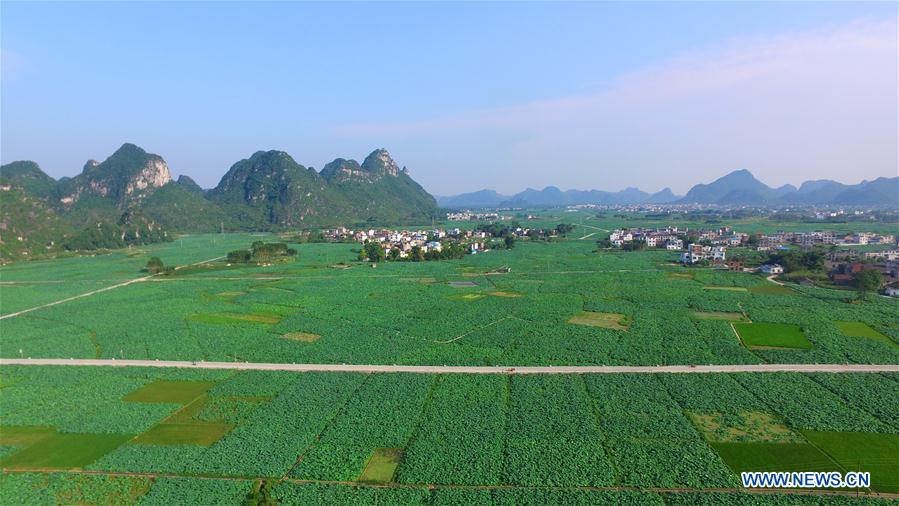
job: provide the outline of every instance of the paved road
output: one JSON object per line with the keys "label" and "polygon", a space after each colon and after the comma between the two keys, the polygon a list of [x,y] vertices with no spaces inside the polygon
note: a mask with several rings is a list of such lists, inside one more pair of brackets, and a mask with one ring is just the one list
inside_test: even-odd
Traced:
{"label": "paved road", "polygon": [[381,372],[399,372],[433,374],[453,373],[476,374],[565,374],[650,373],[724,373],[747,372],[818,372],[837,373],[860,372],[899,372],[899,364],[764,364],[718,365],[622,366],[436,366],[401,365],[324,364],[251,363],[247,362],[206,362],[146,360],[86,359],[24,359],[6,358],[0,360],[0,366],[19,365],[36,365],[114,367],[158,367],[245,370],[278,370],[303,372],[314,371],[376,373]]}
{"label": "paved road", "polygon": [[[150,275],[132,279],[116,284],[95,290],[69,297],[16,312],[7,314],[0,316],[0,320],[10,318],[41,309],[61,304],[67,302],[99,293],[108,291],[135,283],[148,280],[157,275],[152,274]],[[224,258],[223,256],[218,257],[190,264],[190,266],[194,266]],[[185,266],[180,266],[175,269],[180,269]]]}

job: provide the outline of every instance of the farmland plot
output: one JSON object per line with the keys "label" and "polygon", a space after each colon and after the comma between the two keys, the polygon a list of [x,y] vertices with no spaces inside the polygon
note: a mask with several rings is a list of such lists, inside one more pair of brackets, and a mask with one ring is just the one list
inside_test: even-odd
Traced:
{"label": "farmland plot", "polygon": [[406,448],[405,457],[396,474],[396,481],[403,483],[424,483],[486,485],[500,483],[504,434],[508,401],[507,378],[502,376],[472,375],[448,376],[440,378],[420,421],[419,425]]}
{"label": "farmland plot", "polygon": [[360,477],[366,464],[380,448],[403,448],[409,440],[435,378],[427,375],[382,374],[372,376],[355,393],[313,446],[304,453],[302,459],[292,472],[292,476],[303,479],[319,479],[341,481],[353,481]]}
{"label": "farmland plot", "polygon": [[517,376],[511,378],[509,411],[506,433],[503,482],[525,485],[593,486],[608,485],[613,482],[613,471],[605,454],[592,405],[580,376]]}

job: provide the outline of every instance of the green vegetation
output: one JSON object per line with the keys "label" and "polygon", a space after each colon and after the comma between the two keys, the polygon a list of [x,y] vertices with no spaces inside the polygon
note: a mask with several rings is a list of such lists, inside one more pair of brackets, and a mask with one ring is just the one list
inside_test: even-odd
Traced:
{"label": "green vegetation", "polygon": [[392,448],[380,448],[375,450],[359,478],[359,482],[383,483],[387,483],[391,482],[396,469],[401,462],[403,453],[402,449]]}
{"label": "green vegetation", "polygon": [[[124,358],[315,363],[496,364],[532,365],[559,364],[664,364],[790,362],[794,363],[899,362],[899,349],[886,341],[847,339],[831,321],[864,321],[891,339],[899,339],[894,302],[880,297],[849,305],[852,293],[803,286],[782,294],[755,293],[756,287],[776,286],[757,276],[718,270],[692,269],[693,280],[668,277],[684,268],[666,265],[677,255],[664,251],[594,253],[591,242],[569,239],[556,242],[524,241],[513,250],[502,250],[439,262],[383,262],[375,269],[331,267],[354,258],[353,244],[309,243],[298,245],[295,261],[270,265],[212,263],[179,269],[174,276],[157,277],[4,320],[0,355],[33,357]],[[187,265],[214,258],[254,241],[277,242],[272,236],[210,235],[106,255],[0,266],[3,282],[0,312],[8,313],[103,288],[136,277],[153,255],[170,265]],[[735,312],[741,308],[750,321],[799,325],[813,349],[747,349],[736,340],[728,321],[697,319],[697,313]],[[567,323],[580,311],[628,315],[626,340],[621,330]],[[488,297],[452,298],[462,290],[447,285],[460,280],[475,284],[463,291]],[[323,336],[311,346],[282,337],[291,333]],[[488,296],[497,292],[520,294],[516,297]],[[728,287],[724,290],[705,290],[703,286]]]}
{"label": "green vegetation", "polygon": [[745,292],[749,290],[745,287],[735,286],[704,286],[703,288],[706,290],[715,290],[726,291],[741,292]]}
{"label": "green vegetation", "polygon": [[701,320],[714,320],[737,321],[745,321],[746,319],[742,313],[736,312],[710,311],[708,312],[695,311],[691,313],[691,317]]}
{"label": "green vegetation", "polygon": [[745,411],[738,413],[689,413],[690,418],[708,441],[718,443],[741,442],[760,442],[769,443],[802,442],[801,438],[790,430],[786,425],[768,413],[749,411]]}
{"label": "green vegetation", "polygon": [[0,473],[0,488],[3,492],[4,502],[32,505],[63,504],[76,504],[85,505],[92,504],[114,506],[131,506],[147,493],[153,482],[146,477],[88,475],[61,473],[16,473]]}
{"label": "green vegetation", "polygon": [[153,427],[134,439],[134,443],[164,445],[184,445],[211,446],[234,427],[226,424],[205,423],[201,424],[193,423],[189,424],[169,423],[162,423]]}
{"label": "green vegetation", "polygon": [[834,461],[811,444],[803,443],[711,443],[714,449],[735,473],[750,471],[831,471],[841,469]]}
{"label": "green vegetation", "polygon": [[811,443],[838,463],[840,467],[848,471],[867,471],[871,473],[871,486],[873,490],[889,493],[899,493],[899,434],[881,434],[858,432],[827,432],[803,431],[804,435]]}
{"label": "green vegetation", "polygon": [[732,324],[739,335],[744,345],[750,348],[776,348],[809,349],[813,348],[812,343],[805,337],[800,326],[790,324],[759,322],[747,323],[739,322]]}
{"label": "green vegetation", "polygon": [[880,332],[872,328],[868,325],[862,322],[852,321],[835,321],[833,322],[844,335],[851,337],[857,337],[873,339],[895,346],[899,346],[899,344]]}
{"label": "green vegetation", "polygon": [[93,462],[108,452],[114,449],[132,437],[131,435],[111,434],[95,434],[55,433],[42,438],[20,450],[0,460],[0,467],[6,468],[25,469],[58,468],[81,468]]}
{"label": "green vegetation", "polygon": [[[231,504],[247,499],[334,501],[349,498],[414,503],[499,496],[527,504],[549,500],[661,500],[661,496],[602,493],[569,488],[626,486],[699,489],[737,486],[738,470],[871,470],[876,490],[887,491],[896,462],[895,396],[899,385],[895,374],[806,375],[791,373],[615,375],[462,375],[314,373],[10,366],[3,369],[4,388],[0,391],[5,413],[32,425],[0,429],[0,443],[16,449],[3,460],[4,468],[83,467],[93,471],[163,473],[178,476],[131,488],[130,482],[98,481],[96,494],[146,495],[144,501],[195,501],[200,496]],[[33,423],[56,411],[53,403],[30,408],[63,378],[106,390],[139,377],[141,385],[128,387],[148,394],[164,381],[213,385],[209,389],[193,388],[196,398],[140,432],[95,435],[59,433]],[[182,439],[226,425],[235,427],[217,441]],[[107,417],[88,404],[73,404],[66,417]],[[365,485],[397,482],[408,488],[373,488]],[[16,490],[27,480],[2,476]],[[42,474],[49,487],[56,487],[57,475]],[[284,475],[312,483],[276,482]],[[313,483],[318,481],[356,482],[355,486]],[[503,484],[501,490],[485,490],[480,487]]]}
{"label": "green vegetation", "polygon": [[[899,411],[899,376],[887,373],[832,374],[466,375],[310,373],[117,367],[105,368],[4,366],[0,374],[0,463],[16,470],[0,474],[0,488],[14,490],[25,502],[148,503],[289,503],[468,504],[472,503],[757,504],[749,494],[716,494],[699,489],[739,487],[736,470],[763,464],[773,469],[814,468],[873,471],[876,491],[891,491]],[[12,264],[1,267],[0,313],[11,313],[135,279],[153,256],[183,267],[217,257],[255,242],[296,247],[294,261],[198,265],[3,320],[0,356],[126,358],[269,362],[473,365],[853,363],[899,363],[895,302],[878,296],[856,303],[851,293],[816,287],[781,288],[754,274],[672,266],[677,254],[662,250],[600,251],[579,232],[566,239],[520,240],[515,247],[441,262],[385,262],[372,270],[351,262],[359,245],[308,241],[297,246],[273,235],[201,235],[94,256]],[[149,480],[18,472],[47,464],[63,469],[78,467],[101,473],[160,473],[170,477]],[[621,487],[697,489],[697,493],[612,492],[571,487]],[[572,216],[547,211],[532,223],[548,230]],[[588,224],[608,229],[615,220],[571,213]],[[813,504],[822,497],[794,499],[764,496],[785,504]]]}
{"label": "green vegetation", "polygon": [[587,311],[583,311],[576,314],[569,319],[568,323],[579,325],[607,328],[614,330],[627,330],[629,324],[628,319],[625,315],[616,313],[606,313]]}
{"label": "green vegetation", "polygon": [[795,290],[787,286],[770,283],[768,284],[752,286],[747,289],[753,294],[766,295],[792,295],[796,294]]}
{"label": "green vegetation", "polygon": [[863,298],[870,292],[877,292],[883,285],[883,279],[880,273],[877,269],[869,268],[865,268],[854,274],[852,279],[853,285],[857,290],[861,298]]}
{"label": "green vegetation", "polygon": [[266,243],[262,241],[255,241],[249,250],[244,249],[231,251],[227,255],[226,260],[228,263],[271,262],[290,258],[297,256],[297,249],[289,248],[286,243],[281,242],[273,243]]}
{"label": "green vegetation", "polygon": [[196,381],[177,381],[157,380],[124,397],[123,400],[131,402],[188,404],[213,386],[214,382]]}

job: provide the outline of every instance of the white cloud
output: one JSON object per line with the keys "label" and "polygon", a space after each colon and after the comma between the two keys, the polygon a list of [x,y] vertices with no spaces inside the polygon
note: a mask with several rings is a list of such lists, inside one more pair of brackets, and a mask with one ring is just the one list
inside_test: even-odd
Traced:
{"label": "white cloud", "polygon": [[618,78],[591,95],[559,98],[499,108],[467,111],[454,115],[409,122],[349,124],[338,127],[336,133],[350,137],[377,138],[392,146],[399,145],[410,158],[410,166],[441,168],[439,160],[453,155],[451,167],[471,167],[472,173],[446,176],[441,169],[418,174],[432,190],[470,190],[483,185],[514,191],[525,185],[614,189],[635,183],[651,191],[667,185],[679,190],[737,168],[748,168],[768,184],[796,183],[806,179],[827,177],[852,182],[881,175],[897,175],[897,19],[857,21],[847,25],[814,31],[731,40],[717,47],[694,52]]}

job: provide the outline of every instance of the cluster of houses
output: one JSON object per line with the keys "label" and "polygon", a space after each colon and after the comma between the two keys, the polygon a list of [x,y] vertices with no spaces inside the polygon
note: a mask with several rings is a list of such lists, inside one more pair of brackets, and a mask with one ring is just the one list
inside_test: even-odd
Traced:
{"label": "cluster of houses", "polygon": [[650,248],[664,248],[668,250],[684,250],[684,243],[702,243],[708,246],[739,246],[750,239],[748,234],[735,232],[729,227],[722,227],[715,229],[692,229],[674,227],[670,226],[662,229],[638,228],[619,229],[612,232],[609,237],[611,244],[616,247],[622,247],[629,242],[641,242]]}
{"label": "cluster of houses", "polygon": [[442,251],[443,243],[447,241],[454,241],[464,244],[469,253],[475,253],[486,250],[489,243],[490,234],[482,231],[470,230],[463,230],[458,228],[446,229],[439,228],[416,230],[392,229],[382,229],[354,230],[341,227],[322,231],[325,239],[335,241],[353,240],[362,244],[373,241],[381,244],[386,254],[394,249],[399,251],[400,258],[406,258],[415,246],[419,247],[424,254],[430,251]]}
{"label": "cluster of houses", "polygon": [[689,244],[685,252],[681,253],[681,262],[685,264],[695,264],[705,262],[720,264],[726,261],[726,246],[713,246],[698,244]]}
{"label": "cluster of houses", "polygon": [[500,221],[511,220],[510,216],[501,215],[495,212],[476,213],[469,211],[463,211],[459,212],[451,212],[446,214],[447,221]]}
{"label": "cluster of houses", "polygon": [[896,244],[896,236],[891,234],[881,234],[870,232],[860,232],[848,234],[840,234],[833,231],[791,232],[782,231],[770,234],[750,234],[734,231],[729,227],[722,227],[714,229],[689,229],[669,226],[661,229],[638,228],[620,229],[613,231],[608,238],[614,247],[622,247],[629,242],[644,242],[646,247],[665,248],[669,250],[684,250],[684,244],[699,243],[710,246],[750,246],[759,251],[785,248],[790,245],[808,248],[818,245],[877,245]]}
{"label": "cluster of houses", "polygon": [[645,243],[646,247],[659,248],[665,248],[669,250],[680,250],[684,248],[684,243],[681,237],[685,235],[686,230],[680,230],[676,227],[668,227],[664,229],[647,229],[643,228],[621,229],[615,230],[609,235],[609,240],[614,247],[622,247],[629,242],[641,242]]}
{"label": "cluster of houses", "polygon": [[897,285],[899,285],[899,260],[895,257],[888,259],[884,257],[877,257],[876,261],[859,262],[861,261],[830,261],[826,262],[826,267],[830,280],[837,285],[850,285],[853,281],[854,275],[865,269],[872,269],[878,271],[881,275],[883,283],[889,290],[891,286],[895,290]]}
{"label": "cluster of houses", "polygon": [[864,245],[895,244],[897,238],[891,234],[881,234],[869,232],[860,232],[848,234],[839,234],[833,231],[826,231],[798,232],[777,232],[773,234],[760,234],[755,249],[762,251],[790,244],[805,247],[810,247],[818,245]]}

